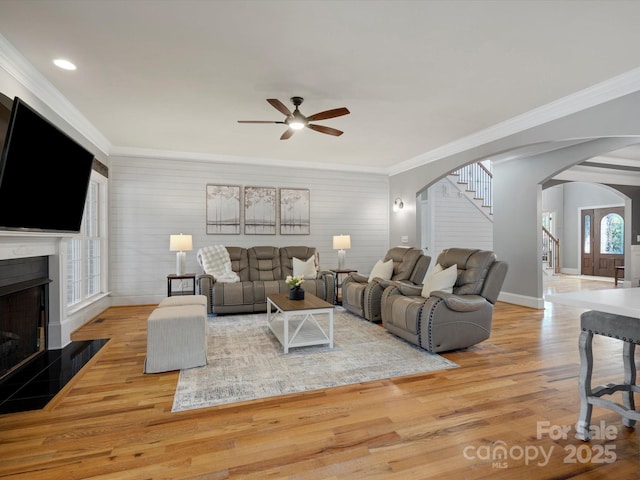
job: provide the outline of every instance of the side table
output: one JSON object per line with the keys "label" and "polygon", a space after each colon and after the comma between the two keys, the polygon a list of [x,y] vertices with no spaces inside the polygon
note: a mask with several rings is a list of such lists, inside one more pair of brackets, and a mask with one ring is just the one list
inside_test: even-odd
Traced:
{"label": "side table", "polygon": [[[333,273],[336,277],[335,286],[335,297],[337,306],[342,304],[342,281],[344,277],[351,273],[356,273],[358,269],[330,269],[329,271]],[[341,280],[341,274],[343,278]]]}
{"label": "side table", "polygon": [[[195,283],[196,273],[187,273],[181,275],[175,274],[171,274],[167,275],[167,296],[169,297],[177,295],[196,295],[196,281]],[[175,281],[180,281],[180,289],[174,291],[172,284]],[[185,283],[190,284],[190,288],[185,289],[184,286]]]}

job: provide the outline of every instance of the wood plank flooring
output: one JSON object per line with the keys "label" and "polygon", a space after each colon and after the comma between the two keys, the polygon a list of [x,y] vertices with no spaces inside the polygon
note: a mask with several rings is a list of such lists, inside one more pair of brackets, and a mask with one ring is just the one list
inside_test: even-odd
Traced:
{"label": "wood plank flooring", "polygon": [[[579,309],[550,305],[542,311],[498,302],[491,339],[469,349],[442,355],[461,366],[455,369],[240,404],[172,414],[170,410],[179,373],[142,374],[146,343],[146,318],[154,306],[112,307],[73,334],[74,340],[110,337],[110,341],[44,410],[0,415],[0,478],[39,480],[64,479],[454,479],[553,479],[640,478],[639,432],[623,426],[617,414],[594,406],[593,422],[608,427],[608,437],[585,443],[574,438],[579,402],[577,390]],[[622,377],[620,342],[596,336],[594,345],[596,383],[616,381]],[[546,291],[613,288],[612,282],[585,281],[554,277],[545,281]],[[569,431],[563,439],[562,427]]]}

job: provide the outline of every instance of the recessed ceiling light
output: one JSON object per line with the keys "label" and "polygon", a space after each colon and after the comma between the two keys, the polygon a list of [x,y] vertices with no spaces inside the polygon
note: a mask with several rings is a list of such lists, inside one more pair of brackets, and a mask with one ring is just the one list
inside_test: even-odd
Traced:
{"label": "recessed ceiling light", "polygon": [[64,59],[56,59],[52,62],[60,68],[67,70],[76,70],[76,65],[69,61]]}

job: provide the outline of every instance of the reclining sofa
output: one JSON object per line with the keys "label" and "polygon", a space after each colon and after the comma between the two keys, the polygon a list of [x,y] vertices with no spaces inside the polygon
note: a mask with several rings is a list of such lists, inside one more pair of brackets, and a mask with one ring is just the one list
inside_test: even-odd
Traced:
{"label": "reclining sofa", "polygon": [[430,352],[441,352],[466,348],[488,339],[491,332],[493,311],[508,269],[507,262],[498,260],[494,252],[475,249],[459,248],[450,248],[442,251],[437,258],[437,264],[446,269],[455,267],[455,281],[450,291],[438,290],[429,292],[425,297],[421,284],[416,286],[395,282],[384,290],[381,301],[382,317],[383,326],[392,333]]}
{"label": "reclining sofa", "polygon": [[[220,282],[211,274],[199,274],[196,278],[198,293],[207,297],[207,311],[211,314],[222,314],[267,312],[267,295],[275,293],[288,293],[290,288],[285,282],[286,277],[294,274],[293,264],[294,258],[305,262],[314,256],[316,268],[319,264],[319,255],[314,247],[298,246],[279,247],[267,246],[259,246],[248,248],[225,246],[231,261],[231,269],[239,276],[239,281],[234,283]],[[317,271],[316,278],[306,278],[302,286],[304,290],[332,304],[335,304],[335,276],[329,271]]]}
{"label": "reclining sofa", "polygon": [[423,254],[421,250],[415,248],[399,247],[392,247],[387,252],[382,262],[393,261],[393,268],[390,279],[373,278],[370,282],[368,276],[357,273],[352,273],[342,282],[342,306],[349,311],[372,322],[381,322],[381,299],[384,289],[390,285],[392,281],[412,285],[421,284],[430,264],[431,257]]}

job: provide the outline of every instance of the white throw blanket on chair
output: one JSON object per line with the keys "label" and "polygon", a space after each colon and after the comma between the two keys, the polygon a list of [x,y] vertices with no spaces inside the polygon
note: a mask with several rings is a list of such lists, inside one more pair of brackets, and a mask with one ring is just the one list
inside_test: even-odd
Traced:
{"label": "white throw blanket on chair", "polygon": [[236,272],[233,272],[230,257],[226,248],[222,245],[214,245],[201,248],[197,253],[197,260],[207,274],[213,275],[217,282],[228,283],[235,283],[241,281]]}

